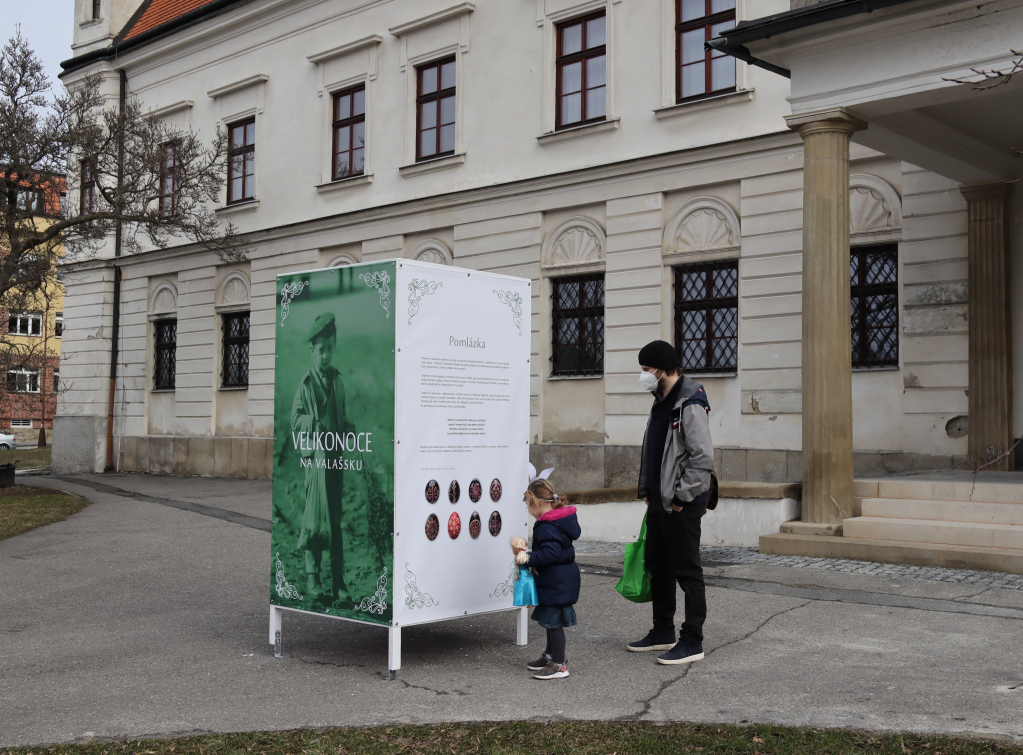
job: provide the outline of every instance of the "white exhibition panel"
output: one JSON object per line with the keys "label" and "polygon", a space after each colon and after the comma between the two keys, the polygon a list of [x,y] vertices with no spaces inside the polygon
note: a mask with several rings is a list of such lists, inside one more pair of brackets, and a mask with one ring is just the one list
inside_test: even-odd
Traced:
{"label": "white exhibition panel", "polygon": [[[398,627],[512,608],[512,556],[508,539],[513,535],[528,536],[528,515],[522,497],[527,481],[529,417],[530,333],[530,281],[434,264],[403,260],[398,263],[395,282],[396,354],[394,620]],[[429,502],[426,489],[432,479],[437,482],[436,503]],[[456,503],[449,502],[450,482],[457,481],[460,493]],[[448,533],[452,513],[458,515],[457,538]],[[428,536],[430,514],[437,516],[435,539]],[[491,516],[500,516],[500,533],[491,535]],[[479,499],[472,501],[472,481],[480,482]],[[474,513],[479,516],[479,534],[472,537]],[[501,488],[499,497],[491,492],[495,479]]]}

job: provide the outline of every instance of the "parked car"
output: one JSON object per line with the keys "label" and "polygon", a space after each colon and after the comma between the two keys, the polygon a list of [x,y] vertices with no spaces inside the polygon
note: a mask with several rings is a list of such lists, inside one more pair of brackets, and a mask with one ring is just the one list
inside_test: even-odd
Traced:
{"label": "parked car", "polygon": [[13,434],[6,434],[0,433],[0,450],[17,449],[17,442]]}

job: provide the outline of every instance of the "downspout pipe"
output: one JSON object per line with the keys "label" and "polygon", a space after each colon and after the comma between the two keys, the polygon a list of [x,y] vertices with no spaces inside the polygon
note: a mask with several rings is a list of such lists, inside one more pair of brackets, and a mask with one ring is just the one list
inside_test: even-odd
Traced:
{"label": "downspout pipe", "polygon": [[[115,392],[119,351],[120,302],[121,270],[116,261],[113,265],[114,279],[113,284],[113,301],[108,402],[105,473],[115,471],[113,436],[115,401]],[[123,69],[119,69],[120,134],[118,135],[117,198],[120,205],[123,182],[124,162],[124,137],[123,118],[126,104],[127,76]],[[115,260],[121,256],[123,225],[119,217],[115,226],[114,254]]]}

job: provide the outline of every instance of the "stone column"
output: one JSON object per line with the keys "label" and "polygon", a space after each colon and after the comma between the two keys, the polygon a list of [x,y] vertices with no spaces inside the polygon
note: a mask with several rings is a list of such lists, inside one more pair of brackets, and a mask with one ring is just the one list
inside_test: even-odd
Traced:
{"label": "stone column", "polygon": [[[802,433],[803,463],[802,522],[823,525],[836,524],[853,515],[853,481],[849,221],[849,149],[851,134],[867,125],[843,109],[787,118],[788,126],[798,131],[804,142],[802,335]],[[821,527],[821,532],[835,532],[834,528]]]}
{"label": "stone column", "polygon": [[[961,187],[961,191],[968,205],[969,353],[969,429],[968,446],[969,464],[973,468],[989,463],[1007,451],[1013,443],[1012,424],[1013,402],[1012,374],[1010,267],[1006,205],[1010,187],[1001,183]],[[985,469],[1006,471],[1011,469],[1011,458],[1005,458]]]}

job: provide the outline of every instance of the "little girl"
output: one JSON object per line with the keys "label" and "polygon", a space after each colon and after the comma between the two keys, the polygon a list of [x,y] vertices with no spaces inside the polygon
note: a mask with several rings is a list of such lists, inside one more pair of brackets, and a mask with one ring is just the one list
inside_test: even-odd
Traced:
{"label": "little girl", "polygon": [[545,479],[535,479],[528,486],[524,498],[530,515],[536,519],[533,530],[533,552],[521,551],[516,555],[516,562],[534,569],[539,603],[532,613],[532,618],[547,630],[547,648],[537,661],[526,664],[536,679],[555,679],[567,677],[565,627],[575,626],[577,622],[574,605],[578,600],[581,582],[579,569],[576,563],[573,543],[581,534],[575,507],[564,505],[563,500],[557,496],[551,483]]}

